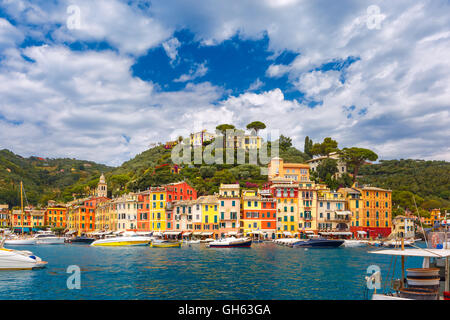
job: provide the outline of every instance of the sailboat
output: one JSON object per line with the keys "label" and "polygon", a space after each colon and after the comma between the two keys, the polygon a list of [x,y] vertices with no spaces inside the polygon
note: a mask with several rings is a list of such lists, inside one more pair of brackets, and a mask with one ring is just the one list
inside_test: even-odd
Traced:
{"label": "sailboat", "polygon": [[23,198],[24,189],[23,187],[23,183],[21,180],[20,185],[21,205],[21,237],[13,236],[5,241],[5,244],[10,245],[35,245],[36,243],[36,239],[30,238],[24,238],[23,233],[23,227],[24,221],[23,216],[24,218]]}

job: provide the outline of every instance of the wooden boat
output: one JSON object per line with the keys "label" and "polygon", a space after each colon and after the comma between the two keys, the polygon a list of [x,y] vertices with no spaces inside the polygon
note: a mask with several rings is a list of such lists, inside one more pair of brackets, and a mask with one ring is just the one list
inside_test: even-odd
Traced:
{"label": "wooden boat", "polygon": [[150,243],[150,247],[157,248],[177,248],[181,247],[181,242],[177,242],[161,241],[153,241]]}

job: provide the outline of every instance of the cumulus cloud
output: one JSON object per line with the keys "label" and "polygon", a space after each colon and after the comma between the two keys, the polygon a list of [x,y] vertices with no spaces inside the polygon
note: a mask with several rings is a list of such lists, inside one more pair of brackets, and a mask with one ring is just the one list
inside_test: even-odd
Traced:
{"label": "cumulus cloud", "polygon": [[[396,1],[376,0],[382,16],[379,29],[368,27],[369,16],[367,9],[374,1],[245,0],[230,5],[231,1],[155,0],[145,10],[134,1],[130,7],[123,1],[77,1],[81,9],[82,29],[73,31],[65,26],[69,1],[54,1],[3,0],[2,6],[15,21],[25,21],[22,25],[13,26],[0,18],[0,48],[4,57],[0,67],[0,137],[3,145],[27,156],[37,150],[47,155],[80,157],[116,165],[143,150],[150,141],[162,141],[175,134],[188,134],[197,123],[211,130],[219,123],[230,122],[243,127],[251,121],[263,119],[269,126],[293,138],[294,143],[301,148],[306,134],[318,141],[329,135],[336,138],[342,146],[358,146],[372,148],[383,158],[402,158],[450,159],[450,150],[448,142],[450,117],[450,37],[449,2],[444,0]],[[256,79],[248,91],[256,90],[264,82],[285,76],[291,84],[307,101],[285,99],[285,88],[269,90],[258,94],[251,92],[223,98],[223,89],[211,83],[189,84],[209,72],[206,63],[194,65],[190,71],[173,81],[188,83],[181,91],[161,92],[158,84],[135,77],[130,72],[136,57],[161,44],[172,61],[177,61],[179,46],[173,37],[173,30],[187,29],[194,34],[195,40],[206,45],[216,45],[237,35],[242,39],[260,39],[266,35],[269,40],[269,50],[275,53],[289,50],[298,54],[290,64],[273,63],[266,71],[266,76],[273,79]],[[106,41],[113,48],[102,52],[69,50],[64,44],[76,41]],[[18,48],[25,35],[42,40],[46,33],[52,34],[52,42],[47,46]],[[354,63],[338,68],[324,67],[330,63],[346,62],[351,57],[356,58]],[[319,102],[314,108],[304,104],[310,101]]]}

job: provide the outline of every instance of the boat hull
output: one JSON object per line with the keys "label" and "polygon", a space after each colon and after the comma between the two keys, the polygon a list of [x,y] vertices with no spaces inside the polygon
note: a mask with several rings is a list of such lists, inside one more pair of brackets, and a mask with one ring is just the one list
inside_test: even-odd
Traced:
{"label": "boat hull", "polygon": [[151,240],[151,238],[147,237],[116,237],[118,238],[103,239],[94,241],[89,245],[94,246],[103,246],[107,247],[126,246],[145,246],[149,244]]}
{"label": "boat hull", "polygon": [[247,240],[243,241],[225,242],[222,243],[218,242],[213,242],[209,244],[209,247],[212,248],[238,248],[251,247],[252,243],[252,240]]}
{"label": "boat hull", "polygon": [[5,245],[36,245],[36,240],[32,239],[10,239],[5,241]]}
{"label": "boat hull", "polygon": [[181,243],[152,243],[151,242],[150,247],[155,248],[173,248],[177,247],[177,248],[181,247]]}
{"label": "boat hull", "polygon": [[52,245],[63,244],[65,243],[65,239],[63,238],[56,237],[54,238],[44,238],[36,240],[36,244],[41,245]]}
{"label": "boat hull", "polygon": [[8,249],[0,248],[0,270],[30,270],[44,268],[48,262],[43,261],[38,257],[31,254],[31,252],[25,251],[19,251]]}
{"label": "boat hull", "polygon": [[292,245],[292,247],[297,248],[301,247],[314,248],[336,248],[341,246],[344,242],[344,240],[320,240],[316,239],[314,240],[310,240],[296,243],[295,245]]}
{"label": "boat hull", "polygon": [[94,242],[96,240],[94,239],[89,238],[77,239],[76,238],[74,239],[69,240],[69,243],[74,244],[90,244]]}

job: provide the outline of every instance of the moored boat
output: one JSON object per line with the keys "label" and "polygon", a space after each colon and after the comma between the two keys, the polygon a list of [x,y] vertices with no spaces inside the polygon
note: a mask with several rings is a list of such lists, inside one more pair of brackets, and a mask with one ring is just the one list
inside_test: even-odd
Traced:
{"label": "moored boat", "polygon": [[94,238],[90,238],[85,236],[78,236],[73,238],[72,238],[68,240],[69,243],[74,244],[90,244],[96,240]]}
{"label": "moored boat", "polygon": [[181,242],[177,241],[178,242],[172,242],[163,240],[161,241],[153,241],[150,243],[150,247],[155,248],[170,248],[181,247]]}
{"label": "moored boat", "polygon": [[6,239],[5,242],[6,245],[36,245],[36,240],[32,238],[27,238],[11,237],[13,238]]}
{"label": "moored boat", "polygon": [[36,244],[44,244],[48,245],[59,244],[63,244],[65,243],[65,239],[63,237],[59,237],[50,231],[39,231],[37,235],[34,238],[36,242]]}
{"label": "moored boat", "polygon": [[94,241],[89,245],[94,246],[143,246],[147,245],[151,242],[152,238],[151,237],[143,236],[119,236],[117,237],[111,237]]}
{"label": "moored boat", "polygon": [[47,263],[40,258],[34,255],[29,251],[23,251],[8,249],[2,247],[3,244],[0,244],[0,270],[29,270],[43,268]]}
{"label": "moored boat", "polygon": [[223,248],[242,247],[251,247],[252,241],[252,239],[248,238],[236,238],[232,237],[230,238],[225,238],[223,239],[210,242],[208,246],[211,248]]}
{"label": "moored boat", "polygon": [[306,247],[311,248],[336,248],[340,246],[344,243],[344,240],[340,240],[324,239],[318,238],[320,239],[309,239],[305,241],[299,241],[291,245],[290,246],[294,248]]}
{"label": "moored boat", "polygon": [[367,244],[369,243],[365,240],[350,240],[345,239],[344,242],[343,246],[346,247],[361,247],[369,245]]}

